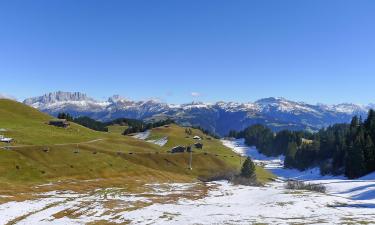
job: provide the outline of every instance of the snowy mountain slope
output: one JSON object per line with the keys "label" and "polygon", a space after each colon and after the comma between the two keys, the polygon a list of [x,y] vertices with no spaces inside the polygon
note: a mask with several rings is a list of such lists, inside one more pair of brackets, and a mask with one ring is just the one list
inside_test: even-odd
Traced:
{"label": "snowy mountain slope", "polygon": [[346,103],[335,105],[327,105],[321,104],[313,105],[300,102],[291,101],[284,98],[269,98],[261,99],[255,102],[244,103],[230,102],[205,103],[199,102],[177,105],[163,103],[155,100],[141,101],[135,101],[129,100],[117,95],[111,97],[105,101],[98,101],[89,97],[85,94],[77,92],[60,92],[51,93],[38,97],[26,99],[24,103],[39,109],[50,114],[56,115],[60,112],[68,112],[74,116],[89,116],[95,119],[104,121],[122,117],[148,120],[169,117],[184,125],[190,125],[199,126],[222,135],[226,134],[231,130],[241,130],[250,125],[257,124],[264,124],[270,127],[275,131],[283,129],[307,129],[316,130],[335,123],[349,122],[353,115],[360,115],[364,116],[373,105],[366,106]]}

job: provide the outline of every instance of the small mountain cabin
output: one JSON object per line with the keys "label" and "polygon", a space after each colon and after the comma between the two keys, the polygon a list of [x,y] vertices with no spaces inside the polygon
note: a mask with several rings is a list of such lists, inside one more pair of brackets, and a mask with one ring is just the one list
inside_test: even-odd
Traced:
{"label": "small mountain cabin", "polygon": [[48,124],[53,126],[66,128],[69,127],[70,123],[66,120],[64,119],[60,119],[62,120],[53,120],[49,121],[49,123]]}
{"label": "small mountain cabin", "polygon": [[186,148],[187,147],[181,146],[177,146],[171,149],[171,153],[181,153],[185,152]]}
{"label": "small mountain cabin", "polygon": [[13,138],[7,138],[2,135],[0,135],[0,142],[10,143],[13,142]]}
{"label": "small mountain cabin", "polygon": [[309,145],[313,144],[313,140],[309,140],[309,139],[302,138],[301,140],[303,144]]}
{"label": "small mountain cabin", "polygon": [[203,149],[203,144],[201,143],[196,143],[195,142],[194,147],[198,149]]}

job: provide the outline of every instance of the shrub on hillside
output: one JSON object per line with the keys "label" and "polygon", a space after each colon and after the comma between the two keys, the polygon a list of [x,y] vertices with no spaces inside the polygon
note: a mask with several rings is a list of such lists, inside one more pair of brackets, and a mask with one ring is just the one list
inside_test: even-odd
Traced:
{"label": "shrub on hillside", "polygon": [[285,183],[285,187],[286,189],[297,190],[305,190],[317,192],[324,193],[326,192],[326,188],[324,185],[320,184],[304,183],[306,182],[292,180],[288,180],[286,184]]}
{"label": "shrub on hillside", "polygon": [[254,162],[252,161],[250,157],[247,157],[245,161],[242,166],[240,175],[235,176],[229,181],[235,185],[257,186],[260,186],[260,184],[257,180],[255,171],[256,169]]}
{"label": "shrub on hillside", "polygon": [[240,176],[235,176],[230,182],[235,185],[239,185],[252,186],[261,186],[261,182],[260,184],[256,178],[256,176],[253,176],[249,178],[244,177]]}

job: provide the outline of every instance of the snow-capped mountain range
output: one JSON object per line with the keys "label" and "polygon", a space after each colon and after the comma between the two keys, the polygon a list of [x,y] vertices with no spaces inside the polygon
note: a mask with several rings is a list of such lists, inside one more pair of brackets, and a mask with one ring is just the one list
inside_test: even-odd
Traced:
{"label": "snow-capped mountain range", "polygon": [[24,100],[24,103],[52,115],[56,115],[60,112],[68,112],[74,116],[87,116],[99,120],[106,121],[122,117],[146,120],[159,119],[169,117],[175,119],[179,124],[188,125],[200,126],[211,131],[222,135],[226,134],[231,130],[241,130],[250,125],[257,124],[264,124],[275,130],[288,129],[307,129],[316,130],[335,123],[349,122],[353,115],[359,115],[365,117],[369,109],[375,105],[362,105],[346,103],[335,105],[318,104],[314,105],[301,102],[292,101],[282,98],[267,98],[248,103],[224,102],[210,103],[194,102],[186,104],[168,104],[154,100],[142,101],[132,101],[117,95],[111,97],[105,101],[99,101],[89,97],[85,94],[78,92],[62,92],[60,91]]}

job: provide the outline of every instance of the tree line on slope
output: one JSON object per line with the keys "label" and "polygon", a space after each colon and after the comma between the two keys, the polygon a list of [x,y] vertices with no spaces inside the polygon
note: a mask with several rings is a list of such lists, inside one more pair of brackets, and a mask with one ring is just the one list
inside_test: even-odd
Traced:
{"label": "tree line on slope", "polygon": [[57,118],[61,119],[65,119],[67,120],[81,125],[94,130],[108,132],[108,126],[115,125],[128,126],[128,128],[124,129],[123,135],[126,135],[139,132],[143,132],[149,129],[166,125],[170,124],[175,122],[173,120],[169,119],[148,123],[142,122],[144,121],[134,119],[122,118],[116,119],[108,122],[104,122],[98,121],[86,116],[82,116],[74,118],[68,113],[62,113],[58,114]]}
{"label": "tree line on slope", "polygon": [[[150,129],[167,125],[174,123],[175,122],[171,119],[167,118],[166,120],[162,120],[154,122],[146,123],[142,121],[138,120],[131,120],[125,119],[126,120],[124,121],[128,120],[129,123],[128,124],[129,127],[122,133],[125,135],[126,135],[134,133],[143,132]],[[124,119],[121,119],[120,119],[123,123]]]}
{"label": "tree line on slope", "polygon": [[204,127],[198,126],[192,126],[191,128],[199,130],[206,135],[210,136],[216,139],[220,139],[220,136],[212,132],[207,129],[202,128]]}
{"label": "tree line on slope", "polygon": [[370,110],[367,118],[363,122],[361,117],[354,116],[350,124],[336,124],[323,129],[316,133],[312,133],[304,131],[293,131],[285,130],[275,133],[270,129],[262,125],[255,125],[247,128],[243,131],[239,132],[231,131],[229,136],[239,138],[244,138],[247,145],[254,146],[262,153],[269,156],[285,155],[285,168],[295,168],[302,170],[315,166],[320,166],[321,174],[344,174],[349,178],[357,178],[375,171],[375,110]]}

